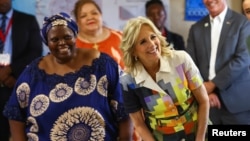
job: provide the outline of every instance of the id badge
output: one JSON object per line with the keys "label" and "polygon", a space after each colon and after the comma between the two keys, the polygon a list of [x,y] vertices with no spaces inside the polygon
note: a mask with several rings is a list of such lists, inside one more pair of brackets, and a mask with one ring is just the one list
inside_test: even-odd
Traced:
{"label": "id badge", "polygon": [[10,64],[10,54],[4,53],[5,54],[0,54],[0,66],[6,66]]}

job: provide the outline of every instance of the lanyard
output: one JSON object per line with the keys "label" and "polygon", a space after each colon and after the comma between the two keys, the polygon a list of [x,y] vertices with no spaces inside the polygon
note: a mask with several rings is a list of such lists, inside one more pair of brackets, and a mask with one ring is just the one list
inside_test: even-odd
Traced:
{"label": "lanyard", "polygon": [[6,35],[7,36],[9,31],[12,24],[12,18],[11,18],[7,26],[7,29],[5,33],[3,33],[0,29],[0,41],[1,39],[4,43],[6,39]]}

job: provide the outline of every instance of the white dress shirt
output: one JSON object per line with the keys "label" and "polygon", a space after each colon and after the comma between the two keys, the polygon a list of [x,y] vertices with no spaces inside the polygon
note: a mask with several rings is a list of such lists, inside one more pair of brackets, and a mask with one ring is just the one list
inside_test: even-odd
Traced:
{"label": "white dress shirt", "polygon": [[215,65],[217,53],[218,46],[220,38],[221,31],[223,23],[226,13],[226,12],[228,8],[226,7],[219,15],[213,18],[210,15],[211,31],[211,54],[210,59],[209,76],[209,80],[212,80],[216,75],[215,69]]}

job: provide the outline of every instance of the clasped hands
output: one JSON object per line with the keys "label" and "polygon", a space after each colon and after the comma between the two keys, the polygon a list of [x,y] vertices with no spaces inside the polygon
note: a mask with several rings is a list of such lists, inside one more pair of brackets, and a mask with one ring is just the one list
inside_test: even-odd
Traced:
{"label": "clasped hands", "polygon": [[0,87],[2,86],[6,86],[10,88],[12,88],[15,84],[16,80],[11,74],[12,70],[11,72],[11,69],[9,65],[5,66],[0,66]]}
{"label": "clasped hands", "polygon": [[218,108],[219,109],[221,108],[221,104],[217,94],[214,92],[216,86],[215,85],[212,81],[206,81],[208,82],[204,82],[204,85],[207,91],[209,99],[210,107]]}

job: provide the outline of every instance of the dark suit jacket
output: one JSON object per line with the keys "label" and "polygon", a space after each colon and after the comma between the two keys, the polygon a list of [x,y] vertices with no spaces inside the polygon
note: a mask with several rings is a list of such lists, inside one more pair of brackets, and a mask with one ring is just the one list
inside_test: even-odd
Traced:
{"label": "dark suit jacket", "polygon": [[[12,38],[11,36],[12,44],[12,61],[10,65],[12,71],[11,75],[16,79],[17,79],[27,64],[28,65],[33,60],[38,57],[42,55],[42,41],[40,35],[40,31],[39,26],[35,17],[30,15],[25,14],[14,10],[13,13],[12,20]],[[4,108],[5,103],[7,102],[12,91],[12,88],[7,87],[1,87],[0,85],[0,108],[1,114],[0,116],[1,128],[4,128],[4,130],[0,130],[1,134],[0,140],[5,140],[9,138],[10,132],[9,134],[9,129],[8,120],[5,118],[3,118],[2,112]],[[2,123],[6,123],[7,124],[2,124]]]}
{"label": "dark suit jacket", "polygon": [[[226,107],[230,112],[235,113],[250,110],[250,73],[249,69],[250,63],[250,57],[247,48],[247,39],[250,35],[250,22],[246,18],[246,17],[233,11],[228,8],[224,21],[222,28],[221,35],[219,41],[216,59],[215,67],[216,75],[213,81],[217,87],[219,91],[219,96]],[[209,16],[206,16],[205,18],[191,26],[189,33],[186,51],[190,54],[199,69],[204,80],[208,81],[209,70],[209,66],[211,47],[211,39],[210,35],[211,29]]]}
{"label": "dark suit jacket", "polygon": [[174,49],[179,50],[185,50],[185,44],[182,36],[173,32],[170,31],[165,28],[164,27],[165,32],[167,35],[166,39],[168,43],[172,44],[174,45]]}
{"label": "dark suit jacket", "polygon": [[12,50],[12,62],[10,66],[11,66],[12,72],[14,77],[17,78],[23,70],[27,64],[28,64],[37,57],[42,55],[42,50],[43,50],[41,37],[40,36],[40,30],[39,25],[35,17],[35,16],[30,15],[23,13],[22,13],[15,10],[13,11],[12,38],[12,45],[13,43]]}

